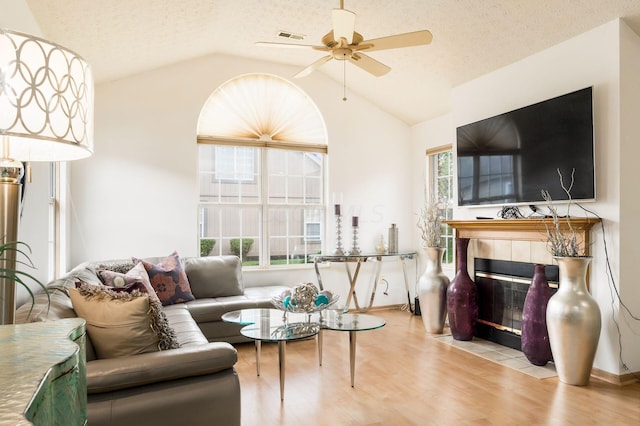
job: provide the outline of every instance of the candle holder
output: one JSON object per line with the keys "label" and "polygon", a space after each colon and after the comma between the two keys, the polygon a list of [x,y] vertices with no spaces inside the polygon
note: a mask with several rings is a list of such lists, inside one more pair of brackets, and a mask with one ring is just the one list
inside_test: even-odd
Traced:
{"label": "candle holder", "polygon": [[354,216],[353,218],[352,225],[352,248],[349,254],[352,255],[360,255],[361,251],[359,247],[358,236],[359,238],[359,233],[358,218]]}
{"label": "candle holder", "polygon": [[342,243],[342,220],[341,216],[339,212],[339,208],[337,208],[335,217],[336,225],[336,247],[332,254],[337,255],[344,255],[346,254],[343,248]]}

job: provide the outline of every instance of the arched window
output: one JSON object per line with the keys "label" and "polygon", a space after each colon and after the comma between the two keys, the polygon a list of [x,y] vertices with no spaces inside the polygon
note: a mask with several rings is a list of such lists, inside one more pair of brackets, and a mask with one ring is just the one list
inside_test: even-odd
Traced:
{"label": "arched window", "polygon": [[321,252],[323,243],[325,166],[327,149],[327,136],[324,121],[313,101],[299,88],[281,77],[267,74],[247,74],[229,80],[215,90],[202,108],[198,123],[200,197],[199,208],[200,254],[237,254],[245,266],[285,265],[307,263],[309,255]]}

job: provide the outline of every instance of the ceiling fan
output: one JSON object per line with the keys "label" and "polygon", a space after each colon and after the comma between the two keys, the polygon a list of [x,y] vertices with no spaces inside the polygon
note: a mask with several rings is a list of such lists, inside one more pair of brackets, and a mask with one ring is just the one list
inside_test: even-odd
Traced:
{"label": "ceiling fan", "polygon": [[391,49],[429,44],[433,38],[430,31],[424,30],[388,36],[369,40],[365,40],[361,34],[355,31],[355,22],[356,14],[351,11],[344,9],[344,0],[340,0],[340,8],[332,10],[332,30],[322,38],[322,46],[286,43],[266,42],[256,42],[257,45],[276,47],[296,47],[309,48],[328,53],[296,74],[294,78],[304,77],[310,74],[324,64],[332,59],[343,61],[348,61],[375,76],[383,76],[392,69],[384,64],[363,53]]}

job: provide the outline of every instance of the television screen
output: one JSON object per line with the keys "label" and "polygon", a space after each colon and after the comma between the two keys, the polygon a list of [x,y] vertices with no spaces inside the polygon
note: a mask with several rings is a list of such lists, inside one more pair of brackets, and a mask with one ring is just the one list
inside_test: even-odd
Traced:
{"label": "television screen", "polygon": [[559,169],[566,185],[570,184],[572,171],[575,170],[571,198],[577,200],[595,200],[594,140],[592,88],[590,87],[457,128],[457,167],[458,205],[463,206],[520,204],[533,204],[543,201],[540,190],[548,190],[554,201],[568,200],[568,196],[560,185]]}

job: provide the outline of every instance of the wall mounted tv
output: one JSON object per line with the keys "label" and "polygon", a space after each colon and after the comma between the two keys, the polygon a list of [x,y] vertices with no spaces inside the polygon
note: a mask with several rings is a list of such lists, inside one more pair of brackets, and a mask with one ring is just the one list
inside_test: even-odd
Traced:
{"label": "wall mounted tv", "polygon": [[554,201],[568,200],[567,194],[562,190],[557,169],[561,171],[565,183],[569,184],[573,168],[575,169],[574,184],[571,195],[574,200],[595,200],[594,141],[592,88],[589,87],[493,117],[458,127],[457,132],[457,168],[458,206],[525,204],[535,204],[543,201],[541,194],[542,189],[548,190]]}

